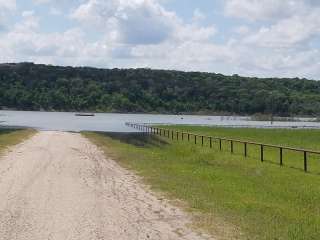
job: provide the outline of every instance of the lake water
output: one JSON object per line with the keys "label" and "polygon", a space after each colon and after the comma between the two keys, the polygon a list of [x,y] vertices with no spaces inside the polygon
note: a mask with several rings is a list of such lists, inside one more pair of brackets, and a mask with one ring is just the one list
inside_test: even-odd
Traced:
{"label": "lake water", "polygon": [[283,128],[320,128],[320,123],[316,122],[298,121],[300,122],[275,122],[271,123],[266,121],[248,121],[247,117],[208,116],[176,115],[136,114],[120,114],[98,113],[93,117],[83,117],[75,116],[75,113],[57,112],[39,112],[17,111],[0,111],[0,125],[7,127],[13,127],[15,126],[35,128],[41,130],[77,131],[98,131],[121,132],[134,132],[136,130],[126,126],[125,123],[128,122],[154,124],[176,124],[222,126],[234,127]]}

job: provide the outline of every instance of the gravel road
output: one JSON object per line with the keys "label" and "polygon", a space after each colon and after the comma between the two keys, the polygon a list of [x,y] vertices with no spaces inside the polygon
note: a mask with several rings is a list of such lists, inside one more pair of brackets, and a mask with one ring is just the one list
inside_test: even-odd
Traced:
{"label": "gravel road", "polygon": [[189,228],[190,220],[187,214],[172,205],[166,200],[158,197],[147,189],[134,174],[122,168],[115,162],[106,158],[98,148],[79,134],[62,132],[39,132],[35,136],[12,148],[0,159],[0,240],[118,240],[150,239],[155,240],[195,240],[212,239],[207,236],[196,233]]}

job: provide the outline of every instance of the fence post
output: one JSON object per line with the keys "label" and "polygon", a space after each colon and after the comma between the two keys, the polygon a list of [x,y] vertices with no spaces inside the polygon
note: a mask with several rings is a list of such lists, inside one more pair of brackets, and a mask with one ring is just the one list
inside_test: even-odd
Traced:
{"label": "fence post", "polygon": [[308,152],[304,151],[304,171],[307,172],[308,171],[307,162],[307,153]]}
{"label": "fence post", "polygon": [[[316,151],[311,151],[304,149],[299,149],[280,146],[271,145],[259,143],[239,141],[234,139],[224,138],[220,138],[208,136],[198,135],[187,132],[183,132],[160,128],[151,126],[146,123],[136,123],[126,122],[125,125],[134,128],[138,130],[137,132],[145,136],[155,134],[153,135],[158,135],[170,138],[170,137],[175,140],[174,136],[176,132],[176,138],[178,142],[181,134],[181,139],[183,142],[185,138],[185,134],[187,134],[188,142],[192,141],[192,136],[194,136],[194,142],[197,146],[198,137],[201,137],[201,145],[204,146],[209,144],[210,148],[213,148],[214,144],[213,139],[214,141],[219,140],[219,147],[221,152],[223,149],[222,142],[225,141],[226,146],[224,147],[226,151],[228,147],[228,142],[230,142],[230,149],[231,153],[234,153],[234,143],[244,144],[244,156],[248,158],[248,145],[253,144],[256,146],[260,146],[260,158],[261,162],[265,162],[265,148],[272,148],[279,149],[279,162],[280,166],[284,166],[283,159],[283,150],[290,150],[295,151],[303,153],[304,169],[305,173],[309,171],[308,160],[309,155],[313,153],[318,154],[320,153]],[[207,138],[210,141],[207,144]],[[205,137],[206,138],[206,145],[205,143]]]}
{"label": "fence post", "polygon": [[231,153],[235,152],[234,151],[233,146],[233,141],[232,140],[230,141]]}
{"label": "fence post", "polygon": [[247,143],[245,141],[244,146],[244,154],[246,158],[247,156]]}

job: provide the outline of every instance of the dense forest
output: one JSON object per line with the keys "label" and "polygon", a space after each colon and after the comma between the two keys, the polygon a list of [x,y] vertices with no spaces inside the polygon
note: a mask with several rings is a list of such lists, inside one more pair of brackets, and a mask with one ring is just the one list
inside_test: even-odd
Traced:
{"label": "dense forest", "polygon": [[320,82],[303,79],[257,78],[241,77],[237,75],[229,76],[211,73],[142,69],[100,69],[85,67],[63,67],[47,65],[39,65],[31,63],[20,63],[18,64],[0,64],[0,109],[64,111],[126,112],[138,113],[220,113],[253,114],[257,113],[272,114],[283,116],[304,115],[318,116],[320,112]]}

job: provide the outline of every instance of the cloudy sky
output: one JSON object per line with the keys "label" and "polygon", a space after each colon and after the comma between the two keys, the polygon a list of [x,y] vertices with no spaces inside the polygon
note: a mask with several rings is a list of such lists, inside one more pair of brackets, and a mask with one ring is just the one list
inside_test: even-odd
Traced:
{"label": "cloudy sky", "polygon": [[15,62],[28,61],[58,65],[89,66],[108,68],[128,68],[143,67],[192,71],[204,71],[253,76],[305,77],[320,80],[320,0],[147,0],[0,0],[0,62]]}

